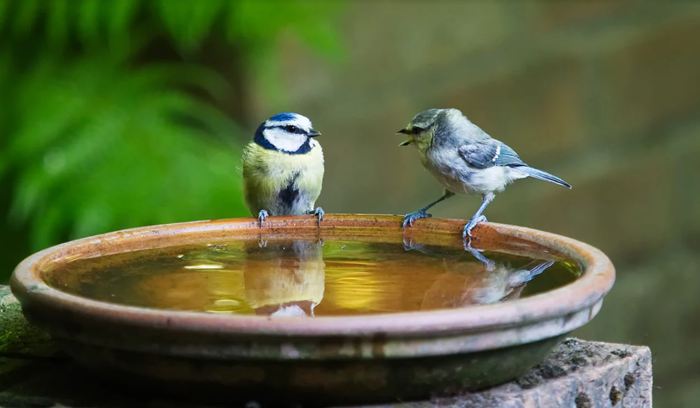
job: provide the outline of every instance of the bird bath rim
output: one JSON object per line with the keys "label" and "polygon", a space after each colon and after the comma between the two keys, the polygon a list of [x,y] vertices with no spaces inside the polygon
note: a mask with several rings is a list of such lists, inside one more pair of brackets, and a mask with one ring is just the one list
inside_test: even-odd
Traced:
{"label": "bird bath rim", "polygon": [[[594,247],[567,237],[523,227],[491,223],[480,223],[475,230],[475,247],[488,249],[505,242],[510,251],[524,250],[524,244],[534,245],[539,256],[562,256],[580,263],[583,274],[573,282],[553,290],[525,298],[495,304],[470,306],[462,308],[346,316],[322,316],[308,319],[219,314],[153,309],[102,302],[66,293],[48,285],[41,275],[47,270],[76,257],[95,256],[204,241],[203,236],[212,239],[238,238],[255,239],[268,235],[367,237],[388,242],[417,239],[431,243],[460,242],[463,220],[434,218],[421,220],[401,234],[401,216],[350,214],[328,214],[319,228],[314,217],[270,217],[261,230],[254,218],[225,219],[150,226],[118,231],[72,241],[43,250],[27,258],[16,267],[10,284],[29,318],[61,336],[71,337],[70,329],[62,327],[51,319],[93,322],[109,326],[189,336],[195,334],[217,338],[263,337],[296,339],[302,342],[311,338],[380,338],[394,346],[383,350],[383,357],[443,355],[459,352],[474,352],[533,342],[568,333],[590,321],[600,309],[603,298],[612,287],[615,277],[614,267],[606,255]],[[97,335],[76,333],[79,342],[120,347]],[[275,356],[285,358],[328,358],[321,355],[291,352]],[[183,346],[168,352],[201,355],[208,353]],[[263,358],[269,350],[258,353],[248,349],[245,356]],[[426,343],[426,339],[442,339],[431,346]],[[149,351],[158,350],[156,344]]]}

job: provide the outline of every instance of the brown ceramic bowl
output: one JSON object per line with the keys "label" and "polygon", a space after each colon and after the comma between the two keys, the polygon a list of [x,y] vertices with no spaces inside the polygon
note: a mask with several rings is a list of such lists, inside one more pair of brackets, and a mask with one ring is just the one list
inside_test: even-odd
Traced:
{"label": "brown ceramic bowl", "polygon": [[275,319],[263,316],[225,315],[141,308],[102,302],[65,293],[47,285],[45,278],[75,258],[92,257],[227,238],[250,238],[262,235],[303,237],[317,236],[399,243],[406,238],[430,244],[459,244],[463,220],[424,219],[402,235],[398,216],[333,214],[326,217],[319,230],[313,217],[271,217],[262,232],[253,219],[234,219],[153,226],[115,232],[73,241],[38,252],[18,265],[10,283],[28,319],[48,331],[80,363],[93,370],[136,383],[156,385],[168,391],[228,399],[265,398],[312,400],[324,402],[372,401],[417,398],[460,389],[474,390],[513,379],[541,360],[561,337],[591,320],[601,308],[602,300],[614,282],[614,267],[600,250],[572,239],[527,228],[487,223],[477,226],[475,246],[541,258],[562,257],[579,262],[583,271],[581,277],[569,284],[545,293],[501,303],[440,310],[354,316],[332,316],[309,319]]}

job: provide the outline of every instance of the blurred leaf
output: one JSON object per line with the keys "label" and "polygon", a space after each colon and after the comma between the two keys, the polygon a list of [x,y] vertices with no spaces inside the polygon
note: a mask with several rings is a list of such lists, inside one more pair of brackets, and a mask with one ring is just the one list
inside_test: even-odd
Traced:
{"label": "blurred leaf", "polygon": [[130,24],[135,17],[137,12],[138,6],[137,0],[111,0],[111,8],[106,17],[106,25],[108,37],[113,48],[121,48],[124,42],[128,42],[129,38],[128,34]]}
{"label": "blurred leaf", "polygon": [[[11,215],[14,222],[28,223],[31,227],[33,246],[40,247],[56,241],[65,227],[69,228],[71,238],[138,225],[240,215],[246,213],[241,201],[240,177],[234,174],[240,151],[214,132],[226,133],[229,138],[233,132],[230,120],[177,87],[186,82],[189,87],[201,88],[205,78],[214,74],[200,70],[200,76],[186,76],[173,67],[148,66],[126,71],[123,65],[104,58],[82,60],[66,67],[44,65],[27,74],[31,79],[20,91],[23,101],[20,105],[25,118],[44,118],[40,121],[24,120],[10,144],[7,157],[20,170]],[[188,118],[193,112],[207,112],[195,120],[201,125],[194,127],[173,118]]]}
{"label": "blurred leaf", "polygon": [[99,29],[101,22],[100,4],[103,0],[83,0],[78,4],[74,6],[78,13],[76,22],[74,22],[77,26],[77,33],[84,46],[94,46],[98,41],[100,33]]}
{"label": "blurred leaf", "polygon": [[268,48],[272,46],[280,33],[286,30],[303,34],[303,39],[310,41],[310,45],[318,50],[331,53],[337,52],[339,44],[333,30],[329,30],[332,18],[339,8],[340,3],[331,1],[327,2],[296,0],[283,1],[279,0],[264,1],[246,0],[241,0],[230,3],[227,21],[227,36],[231,43],[242,42],[249,46],[249,50],[256,53],[266,52]]}
{"label": "blurred leaf", "polygon": [[14,31],[16,34],[23,35],[30,31],[38,17],[40,11],[39,0],[26,0],[21,2],[15,1],[14,4],[16,10],[14,18]]}
{"label": "blurred leaf", "polygon": [[47,30],[48,38],[55,48],[63,48],[69,35],[68,18],[68,7],[67,0],[52,0],[47,8]]}
{"label": "blurred leaf", "polygon": [[4,26],[5,22],[6,16],[7,15],[10,3],[10,0],[0,0],[0,27]]}
{"label": "blurred leaf", "polygon": [[156,3],[158,12],[166,28],[179,47],[181,51],[190,52],[199,46],[201,42],[210,31],[216,18],[222,9],[224,3],[220,0],[200,0],[196,2],[175,2],[167,0],[160,0]]}

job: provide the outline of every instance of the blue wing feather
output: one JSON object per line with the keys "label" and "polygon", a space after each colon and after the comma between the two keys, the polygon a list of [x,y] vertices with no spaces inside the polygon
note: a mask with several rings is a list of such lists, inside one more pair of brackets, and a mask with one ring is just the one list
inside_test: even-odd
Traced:
{"label": "blue wing feather", "polygon": [[460,146],[459,151],[460,156],[472,167],[482,169],[495,166],[523,166],[525,164],[514,150],[500,141],[492,139],[478,141]]}

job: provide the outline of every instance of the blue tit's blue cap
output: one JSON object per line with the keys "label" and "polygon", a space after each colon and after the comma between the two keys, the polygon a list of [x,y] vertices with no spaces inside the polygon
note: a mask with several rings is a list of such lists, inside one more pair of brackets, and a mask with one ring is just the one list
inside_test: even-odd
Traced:
{"label": "blue tit's blue cap", "polygon": [[269,118],[270,120],[275,121],[285,121],[294,119],[297,115],[297,114],[289,112],[283,112],[274,115]]}

